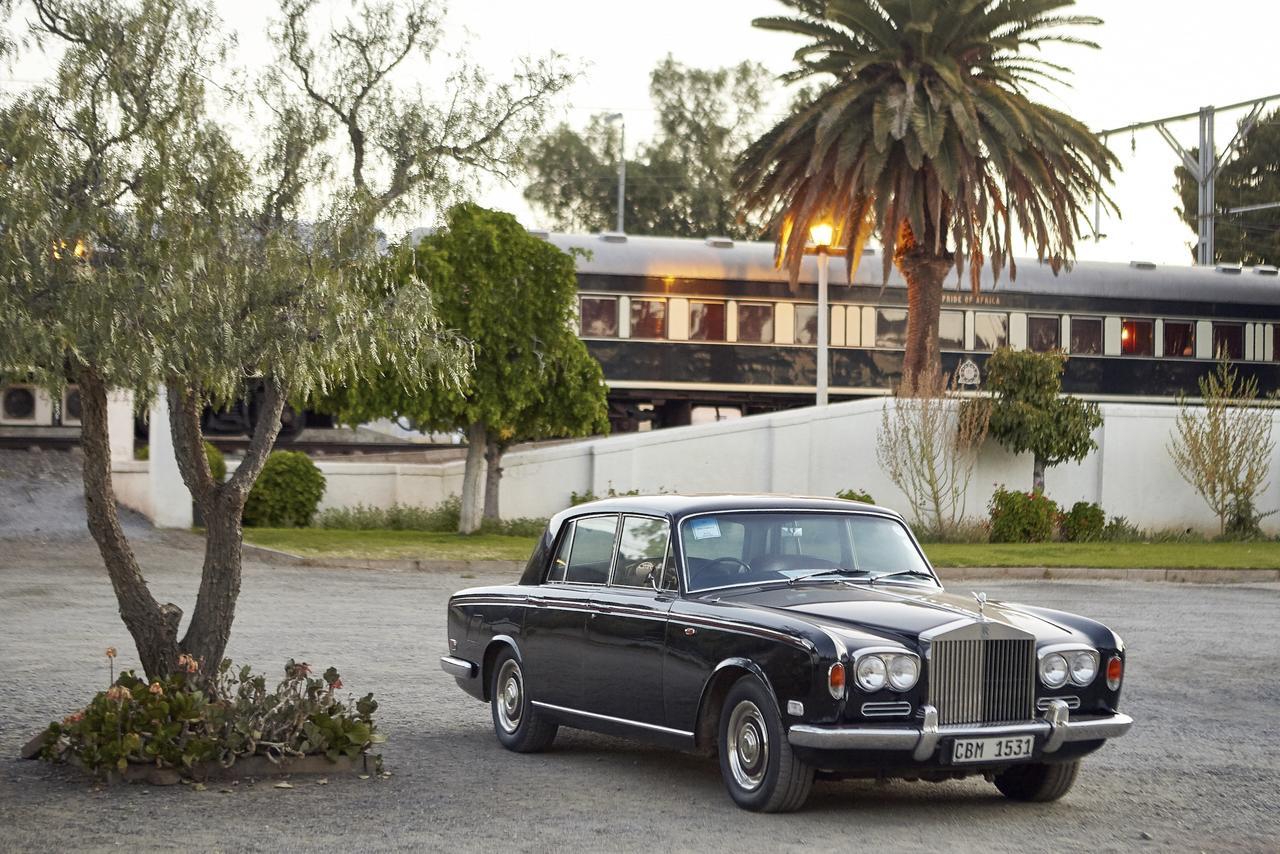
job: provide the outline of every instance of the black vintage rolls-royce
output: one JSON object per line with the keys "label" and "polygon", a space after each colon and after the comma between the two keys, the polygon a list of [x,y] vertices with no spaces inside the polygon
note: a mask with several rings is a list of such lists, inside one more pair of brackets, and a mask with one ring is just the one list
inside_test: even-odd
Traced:
{"label": "black vintage rolls-royce", "polygon": [[451,598],[448,609],[448,652],[441,665],[472,696],[490,703],[495,733],[503,746],[522,753],[546,748],[561,725],[656,740],[674,747],[718,754],[725,785],[736,804],[756,811],[788,811],[803,805],[818,770],[826,777],[891,777],[936,780],[982,774],[1012,800],[1045,801],[1060,798],[1072,787],[1082,757],[1128,731],[1133,719],[1117,710],[1125,662],[1123,643],[1115,633],[1095,621],[1063,612],[946,593],[902,518],[891,510],[847,501],[769,496],[665,496],[608,499],[575,507],[552,518],[518,584],[464,590]]}

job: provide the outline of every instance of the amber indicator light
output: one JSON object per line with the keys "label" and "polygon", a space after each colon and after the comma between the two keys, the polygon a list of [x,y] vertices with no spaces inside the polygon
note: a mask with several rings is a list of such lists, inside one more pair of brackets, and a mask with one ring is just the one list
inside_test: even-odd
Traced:
{"label": "amber indicator light", "polygon": [[1117,656],[1112,656],[1108,662],[1106,676],[1108,687],[1114,690],[1119,687],[1123,673],[1123,664],[1121,659]]}

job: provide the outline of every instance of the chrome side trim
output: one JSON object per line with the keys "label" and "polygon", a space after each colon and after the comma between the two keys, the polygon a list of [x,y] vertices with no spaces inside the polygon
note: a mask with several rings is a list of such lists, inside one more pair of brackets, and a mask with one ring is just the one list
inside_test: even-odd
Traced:
{"label": "chrome side trim", "polygon": [[669,618],[673,623],[723,629],[729,631],[785,642],[807,651],[813,651],[814,647],[811,641],[768,628],[732,621],[698,615],[671,614]]}
{"label": "chrome side trim", "polygon": [[446,656],[441,658],[441,664],[442,670],[451,675],[458,678],[473,678],[478,675],[479,669],[476,665],[469,661],[452,656]]}
{"label": "chrome side trim", "polygon": [[575,715],[593,719],[626,725],[669,734],[692,738],[694,733],[647,723],[564,707],[534,700],[533,705],[562,713]]}

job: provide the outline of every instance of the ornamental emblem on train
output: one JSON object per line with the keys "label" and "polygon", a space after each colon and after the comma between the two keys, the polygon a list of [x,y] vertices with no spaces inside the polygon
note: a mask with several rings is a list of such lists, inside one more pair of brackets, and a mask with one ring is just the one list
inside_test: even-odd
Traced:
{"label": "ornamental emblem on train", "polygon": [[987,619],[985,615],[985,606],[987,602],[987,594],[984,592],[973,592],[972,594],[978,605],[978,612],[979,618],[985,621]]}
{"label": "ornamental emblem on train", "polygon": [[970,358],[965,358],[958,365],[955,372],[955,383],[959,386],[969,386],[975,388],[979,386],[981,381],[981,374],[978,365]]}

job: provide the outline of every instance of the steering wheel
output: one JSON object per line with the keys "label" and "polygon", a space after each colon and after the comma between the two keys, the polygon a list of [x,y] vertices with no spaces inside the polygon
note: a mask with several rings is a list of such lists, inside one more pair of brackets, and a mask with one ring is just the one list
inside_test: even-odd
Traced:
{"label": "steering wheel", "polygon": [[[718,575],[725,575],[727,576],[736,575],[740,576],[750,574],[752,570],[751,566],[740,559],[729,556],[713,559],[706,569],[714,572]],[[717,567],[722,564],[736,564],[737,568],[735,572],[731,567],[727,567],[728,571],[718,569]]]}

